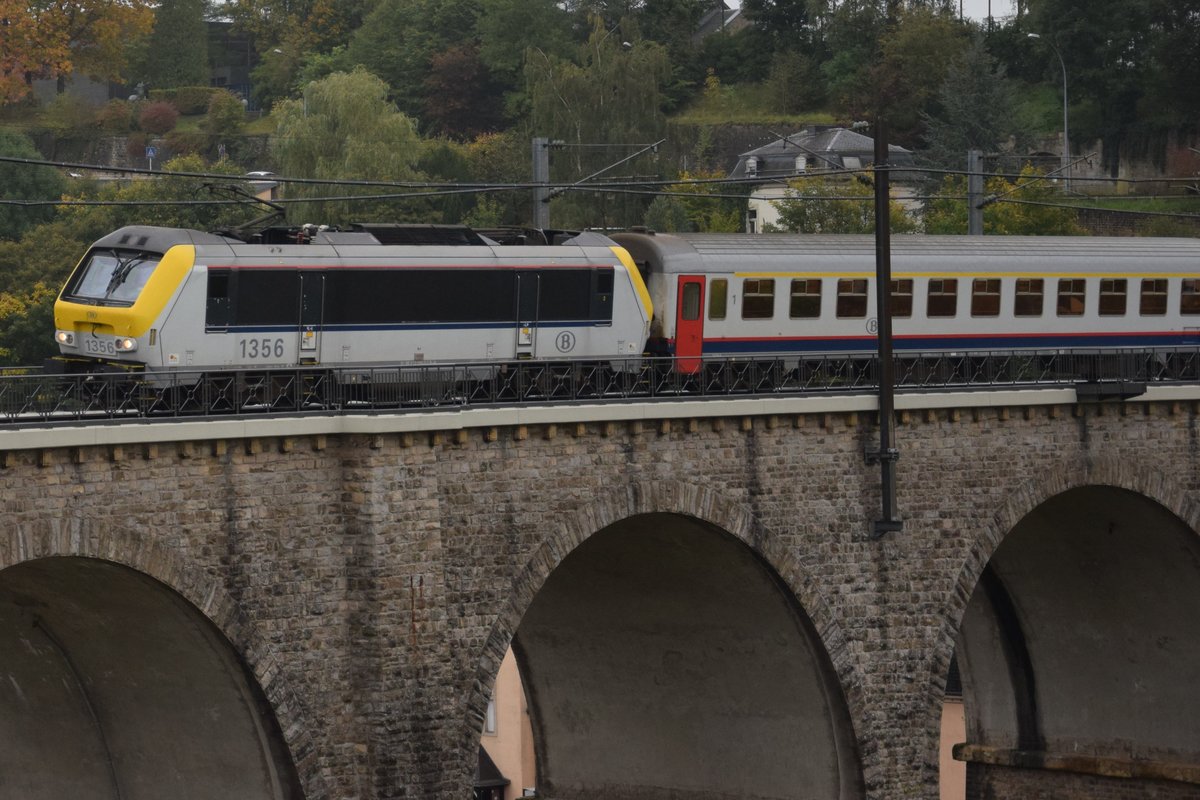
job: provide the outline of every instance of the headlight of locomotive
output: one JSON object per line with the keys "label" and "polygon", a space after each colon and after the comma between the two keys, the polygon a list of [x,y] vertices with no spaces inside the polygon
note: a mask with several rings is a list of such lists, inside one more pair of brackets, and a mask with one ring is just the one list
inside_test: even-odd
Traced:
{"label": "headlight of locomotive", "polygon": [[137,341],[133,338],[118,338],[115,342],[115,349],[119,352],[134,352],[137,348]]}
{"label": "headlight of locomotive", "polygon": [[75,346],[75,337],[74,332],[62,330],[58,330],[55,335],[55,339],[58,344],[66,346]]}

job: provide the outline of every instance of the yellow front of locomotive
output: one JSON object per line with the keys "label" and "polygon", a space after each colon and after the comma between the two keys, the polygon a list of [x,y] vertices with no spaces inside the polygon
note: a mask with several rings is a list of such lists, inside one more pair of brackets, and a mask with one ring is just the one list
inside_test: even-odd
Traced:
{"label": "yellow front of locomotive", "polygon": [[159,235],[118,235],[132,229],[123,229],[95,243],[73,272],[54,305],[55,339],[61,353],[56,365],[64,371],[132,371],[163,366],[157,341],[159,330],[170,304],[196,261],[196,247],[172,237]]}

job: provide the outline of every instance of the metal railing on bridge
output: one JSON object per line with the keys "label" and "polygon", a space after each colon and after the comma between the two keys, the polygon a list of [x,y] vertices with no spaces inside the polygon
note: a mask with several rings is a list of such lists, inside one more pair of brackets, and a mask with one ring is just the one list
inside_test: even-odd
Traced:
{"label": "metal railing on bridge", "polygon": [[[163,373],[152,376],[135,373],[70,375],[14,370],[0,377],[0,425],[13,426],[267,414],[344,414],[511,405],[664,401],[692,398],[871,393],[878,388],[878,363],[870,354],[786,354],[778,356],[675,361],[669,358],[640,358],[622,362],[550,362],[409,363],[386,366],[318,367]],[[895,379],[898,391],[985,390],[998,388],[1074,386],[1096,399],[1136,394],[1147,384],[1200,383],[1200,347],[1187,349],[1044,351],[955,354],[898,354],[895,359]]]}

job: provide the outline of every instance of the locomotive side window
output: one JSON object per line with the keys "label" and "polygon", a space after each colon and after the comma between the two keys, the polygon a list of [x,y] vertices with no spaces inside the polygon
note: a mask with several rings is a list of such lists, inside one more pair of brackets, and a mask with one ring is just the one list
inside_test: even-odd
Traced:
{"label": "locomotive side window", "polygon": [[1194,279],[1184,279],[1182,282],[1182,288],[1180,302],[1180,313],[1183,315],[1195,315],[1200,314],[1200,280]]}
{"label": "locomotive side window", "polygon": [[1043,314],[1044,302],[1044,279],[1017,279],[1015,290],[1014,315],[1018,317],[1038,317]]}
{"label": "locomotive side window", "polygon": [[229,326],[232,317],[231,310],[231,293],[230,289],[231,275],[229,270],[210,270],[208,274],[206,312],[205,326],[209,329],[223,329]]}
{"label": "locomotive side window", "polygon": [[893,318],[908,318],[912,317],[913,299],[913,281],[909,279],[896,279],[891,281],[891,314]]}
{"label": "locomotive side window", "polygon": [[867,279],[839,279],[837,287],[837,299],[836,314],[838,318],[861,318],[866,316],[867,308]]}
{"label": "locomotive side window", "polygon": [[463,269],[447,270],[415,269],[390,270],[340,269],[329,271],[326,284],[325,319],[327,324],[377,324],[448,322],[515,321],[515,274],[511,271]]}
{"label": "locomotive side window", "polygon": [[722,320],[726,319],[728,294],[728,281],[725,279],[717,279],[710,282],[710,296],[708,316],[709,320]]}
{"label": "locomotive side window", "polygon": [[701,311],[701,285],[698,283],[685,283],[683,289],[683,293],[680,310],[682,319],[686,321],[694,321],[699,319]]}
{"label": "locomotive side window", "polygon": [[791,281],[789,317],[793,319],[808,319],[819,318],[821,303],[821,289],[822,281],[818,279],[799,279]]}
{"label": "locomotive side window", "polygon": [[1079,316],[1084,315],[1086,295],[1086,281],[1082,279],[1060,279],[1058,285],[1057,316]]}
{"label": "locomotive side window", "polygon": [[742,319],[772,319],[774,312],[774,298],[775,294],[774,279],[744,279],[743,284],[743,299]]}
{"label": "locomotive side window", "polygon": [[979,278],[972,280],[971,317],[994,317],[999,316],[1000,309],[1001,283],[999,279],[984,279]]}
{"label": "locomotive side window", "polygon": [[237,282],[237,301],[233,312],[237,325],[299,325],[300,287],[299,274],[297,270],[257,269],[239,270]]}
{"label": "locomotive side window", "polygon": [[1142,316],[1156,316],[1165,315],[1167,308],[1167,299],[1168,283],[1166,279],[1142,279],[1141,284],[1140,306],[1139,310]]}
{"label": "locomotive side window", "polygon": [[591,318],[591,291],[592,271],[581,269],[548,269],[540,271],[540,290],[538,308],[538,315],[540,320],[587,320]]}
{"label": "locomotive side window", "polygon": [[946,279],[930,278],[928,287],[927,308],[927,316],[932,318],[937,317],[947,318],[956,316],[957,296],[957,279]]}
{"label": "locomotive side window", "polygon": [[1124,316],[1127,308],[1127,281],[1123,279],[1101,279],[1100,284],[1099,312],[1100,316]]}

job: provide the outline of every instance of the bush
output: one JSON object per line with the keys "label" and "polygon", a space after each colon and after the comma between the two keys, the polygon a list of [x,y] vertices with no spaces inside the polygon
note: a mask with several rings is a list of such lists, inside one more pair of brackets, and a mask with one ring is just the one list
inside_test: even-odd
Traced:
{"label": "bush", "polygon": [[235,135],[241,132],[245,124],[245,107],[240,98],[225,90],[220,90],[213,93],[209,102],[207,110],[207,117],[204,123],[204,129],[209,133],[215,135]]}
{"label": "bush", "polygon": [[171,103],[182,115],[197,115],[205,113],[214,94],[226,90],[200,86],[190,86],[167,89],[154,89],[150,91],[149,96],[152,101],[163,101]]}
{"label": "bush", "polygon": [[85,101],[71,94],[58,94],[46,108],[43,118],[46,127],[60,134],[84,131],[93,125],[95,117],[95,109]]}
{"label": "bush", "polygon": [[145,157],[145,149],[149,142],[149,138],[145,133],[139,132],[135,132],[128,136],[126,143],[126,155],[132,162]]}
{"label": "bush", "polygon": [[160,135],[164,134],[174,129],[180,116],[179,112],[171,103],[164,101],[155,101],[145,105],[140,112],[138,119],[140,129],[149,133]]}
{"label": "bush", "polygon": [[95,113],[95,122],[102,131],[112,134],[128,133],[133,128],[134,116],[132,105],[128,101],[117,99],[113,99]]}
{"label": "bush", "polygon": [[210,146],[209,136],[202,133],[179,131],[172,131],[166,137],[165,144],[172,157],[200,154],[207,150]]}

